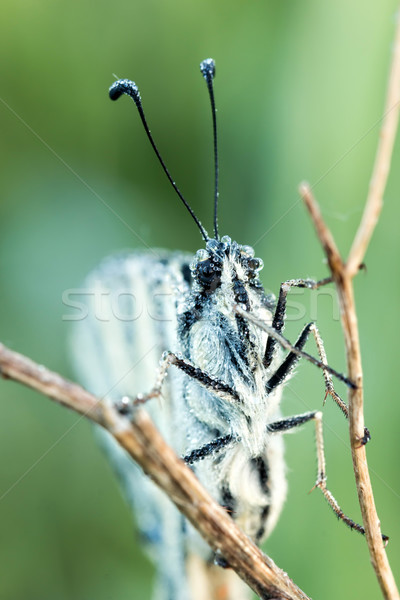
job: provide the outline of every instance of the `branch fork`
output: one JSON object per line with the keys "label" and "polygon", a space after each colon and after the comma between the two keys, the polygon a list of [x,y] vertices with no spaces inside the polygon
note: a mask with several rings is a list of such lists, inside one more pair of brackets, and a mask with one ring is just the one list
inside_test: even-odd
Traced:
{"label": "branch fork", "polygon": [[[20,382],[96,423],[109,431],[119,443],[169,497],[196,528],[217,554],[223,556],[228,563],[261,599],[276,598],[287,600],[307,600],[308,596],[294,584],[292,580],[244,534],[238,528],[222,507],[214,501],[202,487],[192,472],[163,440],[144,410],[136,407],[130,420],[115,408],[106,404],[82,388],[0,344],[0,375],[4,378]],[[357,385],[349,390],[349,424],[351,448],[355,477],[365,532],[372,563],[385,600],[400,600],[399,595],[381,539],[380,522],[376,511],[366,459],[365,445],[359,442],[364,439],[363,386],[360,346],[354,298],[353,279],[362,264],[368,245],[382,209],[383,195],[389,171],[400,106],[400,21],[398,21],[384,116],[377,153],[365,209],[347,260],[343,260],[332,234],[324,221],[319,207],[308,184],[301,184],[300,191],[328,261],[329,268],[338,293],[346,351],[348,378]]]}
{"label": "branch fork", "polygon": [[359,334],[354,296],[353,279],[362,265],[371,238],[383,206],[383,195],[386,185],[398,123],[400,102],[400,20],[398,19],[385,108],[378,147],[364,212],[347,260],[343,260],[332,234],[324,221],[319,207],[308,184],[303,182],[298,190],[310,215],[325,254],[338,295],[346,352],[348,378],[356,384],[356,389],[349,389],[349,430],[353,465],[360,506],[371,560],[384,598],[392,600],[399,600],[400,596],[382,543],[380,524],[375,505],[366,458],[365,444],[360,443],[364,439],[363,380]]}

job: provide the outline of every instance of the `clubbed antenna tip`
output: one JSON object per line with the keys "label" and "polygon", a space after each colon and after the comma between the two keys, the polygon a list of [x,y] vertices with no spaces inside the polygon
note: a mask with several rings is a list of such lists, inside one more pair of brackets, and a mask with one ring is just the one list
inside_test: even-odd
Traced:
{"label": "clubbed antenna tip", "polygon": [[203,60],[200,64],[200,69],[203,76],[207,81],[210,77],[212,80],[215,76],[215,61],[211,58],[210,58]]}
{"label": "clubbed antenna tip", "polygon": [[137,86],[134,82],[127,79],[117,80],[117,81],[113,83],[109,89],[109,95],[110,99],[116,101],[121,95],[125,94],[131,97],[134,101],[137,106],[141,104],[141,99],[139,91]]}

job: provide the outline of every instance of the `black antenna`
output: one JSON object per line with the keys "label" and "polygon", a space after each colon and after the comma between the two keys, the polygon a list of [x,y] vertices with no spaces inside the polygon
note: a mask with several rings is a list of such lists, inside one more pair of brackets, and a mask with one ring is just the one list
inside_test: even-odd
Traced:
{"label": "black antenna", "polygon": [[210,100],[212,113],[213,127],[214,149],[215,180],[214,201],[214,231],[215,239],[219,240],[218,227],[218,199],[219,195],[218,186],[219,169],[218,164],[217,130],[216,119],[216,110],[213,86],[213,82],[215,75],[215,63],[213,59],[209,58],[204,60],[200,64],[200,70],[207,84]]}
{"label": "black antenna", "polygon": [[109,95],[112,100],[117,100],[121,95],[126,94],[132,98],[137,108],[146,133],[150,142],[161,165],[171,184],[197,225],[203,238],[206,242],[210,239],[205,229],[186,200],[183,196],[169,172],[163,160],[153,139],[144,114],[140,94],[137,86],[134,82],[127,79],[123,79],[115,82],[109,89]]}

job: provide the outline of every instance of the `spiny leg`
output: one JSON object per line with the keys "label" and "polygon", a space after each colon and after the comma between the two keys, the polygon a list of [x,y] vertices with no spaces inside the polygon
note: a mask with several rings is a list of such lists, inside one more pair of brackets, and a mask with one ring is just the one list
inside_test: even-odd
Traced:
{"label": "spiny leg", "polygon": [[292,350],[273,374],[268,381],[266,385],[266,390],[269,393],[286,380],[301,356],[294,350],[301,351],[305,344],[311,332],[313,333],[320,358],[319,364],[323,372],[325,384],[326,393],[332,395],[345,415],[348,416],[348,411],[347,406],[335,392],[330,372],[326,369],[327,363],[326,355],[320,334],[315,324],[312,322],[305,326],[301,333]]}
{"label": "spiny leg", "polygon": [[[327,370],[323,368],[323,374],[325,382],[326,396],[329,394],[348,420],[349,412],[348,406],[336,392],[333,383],[331,374]],[[314,322],[311,325],[311,331],[313,334],[320,359],[323,364],[327,365],[328,363],[323,341],[317,326]],[[365,426],[363,437],[359,440],[361,445],[364,445],[370,441],[371,437],[369,430]]]}
{"label": "spiny leg", "polygon": [[283,348],[293,353],[300,358],[303,358],[310,362],[319,368],[324,369],[344,383],[351,389],[357,389],[357,385],[344,375],[340,373],[328,365],[323,363],[318,359],[306,352],[296,347],[286,338],[280,333],[276,331],[273,327],[268,325],[258,317],[245,310],[239,305],[234,305],[234,311],[267,333],[271,337],[275,339]]}
{"label": "spiny leg", "polygon": [[207,373],[196,367],[186,360],[181,358],[172,352],[166,351],[162,356],[155,384],[150,392],[146,394],[138,394],[135,399],[127,396],[123,397],[117,406],[118,410],[122,413],[129,414],[134,406],[145,403],[154,398],[160,398],[162,387],[164,380],[171,365],[175,366],[197,382],[208,391],[219,396],[228,401],[238,403],[243,403],[242,399],[234,389],[225,383],[210,376]]}
{"label": "spiny leg", "polygon": [[[315,421],[318,470],[317,479],[313,489],[317,487],[320,489],[328,503],[338,518],[351,528],[364,535],[365,531],[363,527],[355,522],[343,512],[335,498],[326,485],[326,464],[324,450],[323,430],[322,421],[322,411],[314,411],[291,417],[269,424],[267,428],[270,433],[283,433],[301,425],[311,420]],[[389,538],[382,534],[382,541],[387,542]]]}
{"label": "spiny leg", "polygon": [[[323,373],[326,393],[325,398],[329,394],[344,414],[348,419],[348,406],[335,391],[331,374],[325,366],[328,366],[326,353],[322,339],[318,329],[315,323],[310,323],[304,328],[294,346],[294,349],[302,350],[309,336],[310,332],[313,334],[320,359],[321,366]],[[268,393],[285,381],[290,374],[300,357],[293,352],[289,353],[282,363],[268,381],[266,385],[266,389]],[[360,440],[360,445],[365,445],[371,438],[369,430],[365,427],[364,435]]]}
{"label": "spiny leg", "polygon": [[192,451],[188,454],[181,458],[188,464],[194,464],[194,463],[217,453],[232,443],[240,441],[240,437],[233,434],[226,434],[228,435],[219,437],[212,441],[207,443],[199,448]]}
{"label": "spiny leg", "polygon": [[[289,292],[292,287],[305,288],[314,290],[332,282],[332,278],[328,277],[318,281],[310,279],[293,279],[283,282],[280,287],[280,292],[273,319],[272,328],[279,334],[283,331],[285,322],[287,301],[287,297]],[[305,343],[300,345],[302,337],[307,328],[312,331],[318,351],[324,376],[325,382],[326,395],[330,395],[346,417],[348,419],[348,406],[340,397],[334,389],[331,374],[333,370],[329,368],[322,339],[315,324],[310,324],[310,326],[306,326],[295,345],[297,349],[301,350]],[[267,342],[263,363],[266,368],[270,366],[276,349],[277,339],[269,335]],[[290,353],[275,375],[279,372],[284,374],[284,366],[286,366],[288,376],[296,361],[295,356]],[[360,440],[360,445],[365,445],[371,438],[369,430],[364,427],[364,435]],[[328,369],[322,366],[326,365]]]}
{"label": "spiny leg", "polygon": [[[299,355],[291,351],[288,354],[281,364],[269,379],[266,384],[266,392],[270,393],[277,387],[287,379],[299,359]],[[308,323],[302,331],[294,346],[295,349],[302,350],[308,338],[311,329],[312,323]]]}
{"label": "spiny leg", "polygon": [[[118,410],[122,413],[128,415],[132,414],[133,406],[145,403],[154,398],[160,397],[163,383],[170,365],[174,365],[194,379],[201,385],[214,394],[221,395],[226,399],[236,402],[242,402],[237,393],[229,386],[224,383],[214,379],[200,369],[193,366],[190,362],[179,357],[171,352],[165,352],[162,356],[155,384],[152,389],[148,394],[140,394],[134,399],[127,396],[123,397],[117,406]],[[239,437],[233,434],[228,434],[219,437],[194,450],[181,458],[188,464],[192,464],[209,456],[214,455],[230,444],[239,441]]]}
{"label": "spiny leg", "polygon": [[[281,283],[279,296],[276,307],[272,324],[273,329],[279,333],[283,331],[285,323],[286,314],[287,296],[292,287],[305,288],[314,290],[333,281],[332,278],[326,278],[319,281],[317,281],[310,279],[292,279]],[[263,363],[265,368],[268,368],[272,362],[277,342],[275,338],[269,336],[267,342]]]}
{"label": "spiny leg", "polygon": [[[272,324],[272,327],[280,334],[284,327],[286,314],[287,296],[292,287],[306,288],[315,290],[331,282],[333,278],[327,278],[317,281],[310,279],[300,279],[287,280],[281,284],[279,296]],[[321,336],[316,325],[312,323],[306,326],[295,345],[300,349],[304,346],[309,332],[312,331],[314,336],[320,359],[323,364],[328,365],[326,354]],[[345,402],[336,394],[330,373],[322,367],[325,381],[326,392],[331,396],[348,419],[348,408]],[[263,362],[265,367],[269,367],[272,361],[277,342],[278,341],[270,335],[267,341],[266,349]],[[290,372],[291,367],[296,361],[294,356],[289,354],[288,358],[292,357],[288,367]],[[301,342],[305,334],[304,343]]]}
{"label": "spiny leg", "polygon": [[[330,395],[347,419],[349,414],[348,407],[346,403],[340,397],[335,391],[331,375],[326,369],[322,368],[325,384],[326,393],[325,400],[327,395]],[[329,364],[328,363],[326,353],[321,335],[316,324],[312,322],[310,329],[313,335],[321,362],[325,365]]]}

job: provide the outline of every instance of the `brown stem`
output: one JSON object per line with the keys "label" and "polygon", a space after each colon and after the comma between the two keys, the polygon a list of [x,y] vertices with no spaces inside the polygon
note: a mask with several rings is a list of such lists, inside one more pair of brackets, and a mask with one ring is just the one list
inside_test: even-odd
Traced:
{"label": "brown stem", "polygon": [[393,55],[389,78],[384,114],[372,176],[370,182],[368,197],[360,224],[352,245],[347,262],[347,269],[349,276],[354,277],[361,265],[373,232],[378,220],[383,204],[383,196],[390,168],[393,147],[396,135],[399,115],[400,99],[400,18],[397,14],[397,26],[393,49]]}
{"label": "brown stem", "polygon": [[365,446],[360,444],[364,430],[363,397],[363,380],[359,336],[353,286],[353,278],[358,271],[362,262],[383,205],[383,196],[389,172],[393,147],[397,129],[400,101],[400,22],[398,18],[384,114],[377,152],[364,212],[347,260],[344,264],[333,237],[323,220],[319,207],[312,194],[308,185],[301,184],[300,193],[310,214],[326,256],[337,289],[346,349],[348,376],[357,385],[357,389],[349,389],[349,429],[354,472],[365,532],[372,564],[384,597],[393,600],[398,600],[400,596],[381,540],[380,525],[375,505],[366,458]]}
{"label": "brown stem", "polygon": [[365,532],[372,564],[384,597],[388,600],[399,600],[399,594],[382,541],[379,521],[375,505],[366,457],[365,447],[360,442],[364,434],[363,395],[363,381],[358,327],[353,288],[353,277],[342,260],[331,233],[324,222],[318,205],[311,192],[310,187],[303,183],[300,188],[300,192],[313,221],[317,234],[324,249],[336,288],[338,293],[342,325],[345,340],[348,374],[349,379],[355,383],[357,387],[349,390],[349,421],[350,439],[354,472]]}
{"label": "brown stem", "polygon": [[165,442],[144,410],[137,409],[132,420],[122,415],[113,407],[103,402],[82,388],[20,354],[13,352],[0,343],[0,374],[4,377],[24,384],[84,416],[105,428],[168,496],[201,534],[213,550],[222,556],[227,562],[261,599],[276,598],[287,600],[309,600],[307,595],[298,588],[284,571],[280,569],[239,529],[221,506],[213,500],[200,484],[193,473]]}

